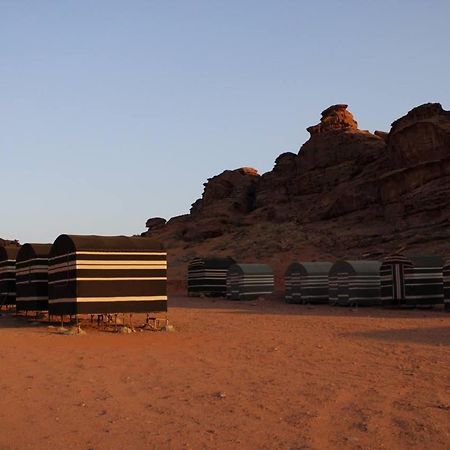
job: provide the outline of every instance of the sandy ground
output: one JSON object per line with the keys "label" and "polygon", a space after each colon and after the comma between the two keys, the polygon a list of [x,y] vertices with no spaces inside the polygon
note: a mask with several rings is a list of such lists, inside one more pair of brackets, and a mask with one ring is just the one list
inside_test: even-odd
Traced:
{"label": "sandy ground", "polygon": [[169,317],[177,331],[170,333],[145,331],[127,335],[104,332],[88,328],[83,336],[62,336],[46,324],[32,325],[8,315],[0,316],[0,449],[365,449],[450,449],[450,314],[440,311],[361,309],[357,310],[319,306],[286,305],[270,299],[241,303],[177,297],[171,299]]}

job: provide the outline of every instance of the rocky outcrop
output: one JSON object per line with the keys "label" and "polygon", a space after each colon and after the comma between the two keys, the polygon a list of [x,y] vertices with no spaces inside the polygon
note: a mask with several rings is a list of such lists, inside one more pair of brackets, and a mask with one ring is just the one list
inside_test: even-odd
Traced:
{"label": "rocky outcrop", "polygon": [[385,221],[396,221],[398,228],[405,230],[426,226],[425,239],[431,241],[437,234],[443,223],[450,223],[450,112],[444,110],[439,103],[430,103],[414,108],[406,115],[393,123],[387,140],[388,144],[387,148],[388,162],[386,169],[380,176],[380,202],[383,206],[384,216]]}
{"label": "rocky outcrop", "polygon": [[334,105],[324,110],[319,124],[308,128],[311,136],[297,153],[283,153],[276,160],[273,170],[259,176],[255,169],[244,168],[226,171],[208,180],[201,199],[193,203],[190,214],[169,220],[165,226],[150,232],[171,242],[175,249],[179,247],[180,260],[195,253],[196,249],[211,245],[212,251],[229,255],[241,260],[263,260],[279,264],[287,257],[277,257],[295,250],[297,255],[306,253],[310,258],[361,257],[380,255],[406,246],[412,251],[450,255],[450,113],[435,102],[417,107],[393,123],[389,133],[361,130],[346,105]]}
{"label": "rocky outcrop", "polygon": [[445,111],[439,103],[427,103],[413,109],[405,116],[392,123],[392,127],[388,139],[388,151],[392,169],[398,169],[410,167],[428,161],[446,159],[450,157],[449,151],[450,145],[450,111]]}
{"label": "rocky outcrop", "polygon": [[227,217],[239,214],[246,214],[254,209],[255,195],[255,189],[260,177],[256,169],[247,167],[234,170],[227,170],[218,175],[211,178],[204,184],[205,188],[201,199],[196,201],[192,206],[190,211],[192,216],[223,216]]}
{"label": "rocky outcrop", "polygon": [[337,104],[329,107],[323,111],[320,123],[317,125],[309,127],[307,130],[312,136],[316,134],[357,130],[358,126],[351,113],[347,109],[348,105],[344,104]]}
{"label": "rocky outcrop", "polygon": [[19,242],[16,240],[10,241],[12,240],[5,240],[0,238],[0,247],[13,246],[20,246]]}
{"label": "rocky outcrop", "polygon": [[155,217],[147,220],[146,225],[149,231],[157,230],[163,228],[167,222],[166,219],[159,217]]}
{"label": "rocky outcrop", "polygon": [[[353,210],[362,202],[344,201],[337,205],[335,195],[338,189],[350,182],[383,156],[386,148],[386,141],[378,136],[357,128],[357,124],[351,113],[347,111],[347,105],[335,105],[323,111],[320,124],[307,128],[312,137],[300,148],[298,155],[283,154],[277,160],[273,171],[263,175],[257,189],[256,206],[271,211],[265,215],[282,221],[294,216],[297,221],[304,222],[335,217]],[[274,211],[272,204],[278,205]]]}
{"label": "rocky outcrop", "polygon": [[179,241],[195,244],[205,240],[219,237],[225,234],[238,225],[255,207],[255,201],[256,187],[259,181],[260,177],[256,169],[249,167],[244,167],[234,170],[227,170],[218,175],[211,178],[204,184],[204,191],[201,199],[197,200],[192,206],[189,215],[179,216],[171,219],[165,224],[160,220],[152,219],[147,222],[149,229],[144,235],[151,235],[156,237],[169,231],[169,237]]}

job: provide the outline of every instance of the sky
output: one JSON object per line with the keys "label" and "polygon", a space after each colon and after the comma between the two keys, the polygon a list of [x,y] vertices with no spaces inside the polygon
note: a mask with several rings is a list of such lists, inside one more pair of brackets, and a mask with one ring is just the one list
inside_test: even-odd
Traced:
{"label": "sky", "polygon": [[276,156],[285,151],[295,152],[309,138],[305,128],[319,122],[321,111],[333,104],[346,102],[362,129],[389,131],[390,123],[421,103],[438,102],[450,110],[450,4],[449,0],[357,1],[322,0],[318,2],[295,0],[159,0],[95,0],[0,0],[0,180],[1,186],[0,237],[29,242],[52,242],[60,233],[118,235],[144,232],[146,219],[155,216],[170,217],[188,213],[191,204],[202,195],[204,181],[222,171],[251,165],[263,173],[272,169]]}

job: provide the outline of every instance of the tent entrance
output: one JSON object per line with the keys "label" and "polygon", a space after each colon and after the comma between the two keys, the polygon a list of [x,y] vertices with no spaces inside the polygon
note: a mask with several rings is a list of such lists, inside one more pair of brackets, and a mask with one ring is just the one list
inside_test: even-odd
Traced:
{"label": "tent entrance", "polygon": [[403,303],[405,299],[405,283],[404,279],[405,275],[405,263],[396,263],[391,266],[392,270],[392,298],[394,303],[399,304]]}
{"label": "tent entrance", "polygon": [[228,276],[227,285],[228,283],[227,289],[228,287],[228,297],[231,299],[235,300],[239,300],[240,299],[241,279],[241,275],[238,273],[230,273]]}
{"label": "tent entrance", "polygon": [[295,271],[292,275],[292,293],[293,301],[296,303],[302,303],[302,291],[301,293],[302,287],[302,277],[301,273]]}
{"label": "tent entrance", "polygon": [[349,277],[348,273],[339,273],[337,274],[338,296],[338,303],[345,303],[345,304],[349,302],[350,291],[349,286]]}

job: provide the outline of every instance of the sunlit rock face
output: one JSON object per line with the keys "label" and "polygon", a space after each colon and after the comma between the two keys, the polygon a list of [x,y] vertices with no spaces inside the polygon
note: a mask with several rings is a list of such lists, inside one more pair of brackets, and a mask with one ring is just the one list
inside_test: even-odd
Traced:
{"label": "sunlit rock face", "polygon": [[[337,195],[341,200],[343,196],[337,190],[355,178],[369,165],[380,158],[384,153],[387,144],[384,139],[367,131],[359,129],[352,115],[347,109],[347,105],[341,104],[332,106],[323,111],[320,123],[306,129],[311,133],[310,139],[300,148],[298,155],[284,154],[279,157],[272,172],[263,175],[257,190],[256,205],[269,211],[267,216],[283,220],[294,216],[298,222],[308,222],[326,217],[329,218],[344,214],[360,207],[364,196],[360,193],[349,198],[349,193],[345,194],[345,201],[337,201]],[[272,201],[274,194],[276,202]]]}
{"label": "sunlit rock face", "polygon": [[[243,259],[250,250],[239,250],[240,236],[245,236],[245,247],[275,257],[276,252],[300,246],[312,249],[315,256],[358,257],[397,250],[406,246],[413,251],[450,253],[450,114],[437,103],[429,103],[415,108],[393,123],[390,132],[361,130],[346,104],[334,105],[324,110],[319,123],[308,128],[311,137],[301,147],[298,153],[283,153],[275,160],[274,169],[260,176],[255,169],[247,168],[226,171],[207,180],[202,197],[193,204],[190,214],[169,220],[162,228],[151,231],[152,235],[162,235],[176,243],[182,242],[188,252],[207,242],[212,242],[213,248],[222,249],[225,255]],[[292,224],[289,237],[272,231]]]}
{"label": "sunlit rock face", "polygon": [[254,199],[255,189],[260,177],[256,169],[248,167],[245,167],[234,170],[227,170],[218,175],[211,178],[204,185],[204,191],[201,199],[197,200],[191,207],[191,214],[195,216],[208,215],[230,216],[248,213],[254,209]]}
{"label": "sunlit rock face", "polygon": [[439,103],[427,103],[411,110],[408,114],[393,122],[392,126],[388,139],[388,149],[389,155],[393,168],[403,168],[428,161],[446,159],[450,157],[450,111],[445,111]]}
{"label": "sunlit rock face", "polygon": [[316,125],[308,127],[307,130],[312,136],[318,134],[331,132],[352,131],[358,130],[358,125],[351,112],[347,111],[348,105],[344,104],[337,104],[329,107],[322,112],[320,123]]}
{"label": "sunlit rock face", "polygon": [[444,110],[439,103],[428,103],[412,109],[408,114],[393,122],[387,141],[388,170],[384,171],[380,188],[380,201],[384,208],[384,216],[387,222],[395,221],[402,229],[412,229],[421,227],[424,241],[436,239],[446,233],[445,223],[450,221],[450,112]]}

